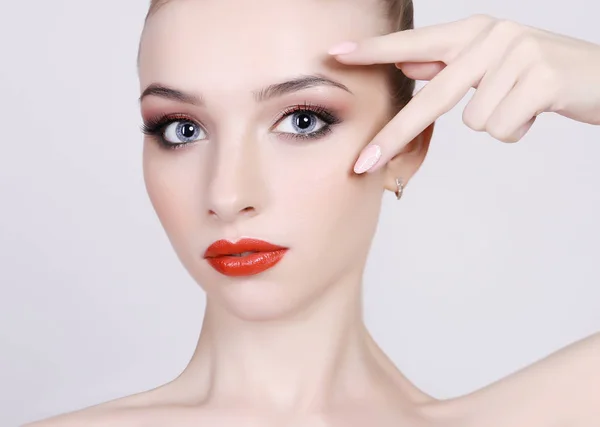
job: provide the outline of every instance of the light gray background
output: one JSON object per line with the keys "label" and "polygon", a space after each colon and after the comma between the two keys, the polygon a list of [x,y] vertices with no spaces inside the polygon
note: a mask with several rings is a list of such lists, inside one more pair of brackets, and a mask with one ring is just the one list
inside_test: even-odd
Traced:
{"label": "light gray background", "polygon": [[[176,377],[187,363],[196,343],[204,306],[204,294],[181,267],[153,211],[143,185],[141,162],[141,138],[135,58],[147,0],[1,0],[0,27],[0,296],[0,425],[9,426],[80,408],[155,387]],[[531,363],[568,344],[600,330],[600,170],[600,128],[577,123],[555,115],[542,115],[521,143],[507,146],[484,134],[471,131],[460,120],[467,99],[438,122],[429,158],[399,204],[388,194],[366,275],[366,319],[372,332],[399,367],[420,387],[441,399],[472,391]],[[416,0],[416,26],[445,22],[482,12],[600,43],[599,6],[590,0],[550,1],[546,0],[462,1]]]}

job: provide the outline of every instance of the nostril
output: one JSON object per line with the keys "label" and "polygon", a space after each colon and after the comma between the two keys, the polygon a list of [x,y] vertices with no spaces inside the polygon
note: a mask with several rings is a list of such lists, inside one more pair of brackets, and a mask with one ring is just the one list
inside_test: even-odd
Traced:
{"label": "nostril", "polygon": [[255,207],[251,206],[240,209],[234,206],[224,206],[220,208],[213,208],[207,210],[209,216],[214,218],[218,218],[223,221],[227,222],[234,221],[236,217],[252,217],[257,214],[257,210]]}
{"label": "nostril", "polygon": [[243,216],[247,218],[251,218],[257,215],[258,211],[255,207],[250,206],[245,208],[240,211],[239,210],[239,215]]}

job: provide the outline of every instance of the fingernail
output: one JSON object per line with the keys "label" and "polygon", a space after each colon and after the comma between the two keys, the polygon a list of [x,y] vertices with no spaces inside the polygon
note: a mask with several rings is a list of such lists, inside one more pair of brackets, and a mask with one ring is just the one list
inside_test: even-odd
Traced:
{"label": "fingernail", "polygon": [[364,173],[373,167],[378,162],[381,157],[381,148],[377,145],[373,144],[364,149],[356,163],[354,167],[354,172],[358,174]]}
{"label": "fingernail", "polygon": [[357,46],[357,43],[353,42],[344,42],[339,44],[338,44],[329,49],[328,53],[331,55],[336,55],[349,53],[355,50]]}

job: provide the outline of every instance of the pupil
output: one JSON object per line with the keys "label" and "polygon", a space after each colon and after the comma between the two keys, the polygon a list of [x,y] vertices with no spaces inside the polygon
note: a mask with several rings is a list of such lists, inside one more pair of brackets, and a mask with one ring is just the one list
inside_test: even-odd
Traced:
{"label": "pupil", "polygon": [[191,138],[194,136],[195,130],[193,125],[191,124],[186,124],[182,126],[181,134],[186,138]]}
{"label": "pupil", "polygon": [[295,123],[298,128],[302,129],[306,129],[310,127],[311,123],[311,116],[305,113],[302,113],[296,116],[296,118]]}

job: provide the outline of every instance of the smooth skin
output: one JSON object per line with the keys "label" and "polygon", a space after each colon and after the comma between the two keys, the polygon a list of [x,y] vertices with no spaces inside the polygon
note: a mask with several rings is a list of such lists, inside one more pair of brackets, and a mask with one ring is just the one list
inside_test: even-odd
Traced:
{"label": "smooth skin", "polygon": [[[212,314],[202,327],[215,336],[226,332],[232,321],[220,308],[229,303],[229,312],[237,310],[236,340],[242,343],[228,343],[223,354],[217,342],[202,339],[189,367],[178,379],[156,389],[29,425],[27,427],[164,426],[174,427],[203,426],[324,426],[499,427],[592,427],[600,425],[600,333],[582,340],[522,370],[469,395],[443,401],[427,396],[400,374],[362,327],[351,322],[335,324],[333,312],[339,309],[330,298],[319,297],[328,322],[290,327],[284,331],[296,341],[274,349],[272,337],[261,330],[262,346],[256,346],[256,335],[248,334],[248,322],[237,321],[243,316],[265,322],[288,315],[277,303],[262,299],[263,306],[249,305],[246,295],[218,293],[219,289],[206,288],[208,298],[221,298],[222,306],[212,302],[207,307]],[[373,163],[365,182],[394,191],[393,180],[400,172],[406,183],[424,156],[424,151],[405,150],[406,144],[428,145],[434,120],[455,105],[472,86],[479,89],[464,113],[466,124],[506,142],[519,140],[541,112],[552,111],[585,123],[600,124],[600,46],[485,16],[478,16],[462,21],[372,38],[361,38],[354,53],[334,55],[339,62],[349,65],[395,63],[411,78],[431,81],[410,104],[370,139],[381,154],[376,161],[359,159],[356,168]],[[152,183],[151,176],[160,176],[164,186],[181,174],[183,182],[189,182],[191,172],[204,152],[190,149],[187,154],[167,155],[148,145],[147,159],[155,169],[148,169],[149,189],[158,212],[182,260],[187,261],[185,236],[194,222],[183,228],[179,212],[185,204],[174,199],[160,200],[164,194],[189,200],[195,193],[181,193]],[[238,369],[234,362],[248,356],[244,351],[254,351],[257,358],[266,347],[268,352],[279,351],[283,355],[265,365],[260,402],[239,403],[255,392],[247,376],[236,376],[227,384],[224,371],[214,370],[203,350],[210,349],[220,356],[211,361]],[[282,389],[293,403],[307,391],[329,399],[335,390],[339,400],[324,413],[304,406],[301,411],[272,410]],[[220,77],[218,73],[202,75],[207,69],[181,66],[169,68],[168,49],[155,57],[165,59],[154,65],[164,79],[189,79],[190,87],[196,82]],[[320,28],[319,14],[308,14],[313,32],[321,32],[313,45],[290,34],[290,42],[303,42],[306,53],[340,33],[340,27],[327,34],[332,25],[326,15],[340,12],[334,9],[322,12],[325,17]],[[305,388],[289,389],[289,381],[278,381],[278,376],[291,374],[284,369],[277,376],[269,376],[296,354],[302,363],[298,367],[307,369],[300,378]],[[348,201],[372,188],[350,187],[349,180],[334,184],[346,189]],[[354,142],[347,136],[347,144],[337,147],[352,164],[359,149],[351,157]],[[341,354],[359,356],[329,365],[319,358],[323,355],[330,358]],[[286,2],[277,1],[264,8],[281,17]],[[219,52],[197,55],[218,69]],[[226,175],[216,175],[209,185],[217,196]],[[365,87],[361,79],[377,77],[353,73],[356,85],[346,80],[351,89]],[[255,219],[266,214],[271,199],[265,199],[261,210],[250,211]],[[216,213],[230,212],[230,222],[237,218],[222,199]],[[317,343],[309,341],[306,334],[315,331],[327,340]],[[312,301],[300,286],[294,295],[300,301]],[[143,65],[142,86],[150,82],[149,65]],[[295,176],[296,170],[288,168],[275,183]],[[347,95],[339,94],[341,109],[351,109]],[[330,211],[346,207],[346,199],[330,203]],[[210,274],[189,262],[188,269],[196,275]],[[346,337],[339,330],[350,323],[355,334]],[[345,351],[338,353],[328,347],[332,338]],[[280,156],[279,152],[263,151],[252,156]],[[204,403],[207,389],[219,399]],[[247,105],[240,104],[240,111],[255,111],[249,100]],[[332,372],[346,381],[341,388],[333,379]],[[233,91],[230,99],[242,102],[240,91]],[[294,283],[290,281],[282,292],[292,292]],[[230,179],[226,187],[231,195],[235,187]],[[360,380],[369,388],[352,388]],[[221,99],[208,93],[208,103]],[[354,400],[338,391],[355,393]],[[175,53],[172,59],[192,58]],[[224,2],[205,2],[219,8]],[[347,133],[353,136],[364,123]],[[320,293],[334,292],[322,285]],[[286,268],[294,271],[293,257]],[[222,386],[215,390],[207,379]],[[319,206],[322,200],[304,200]],[[292,354],[282,353],[297,344]],[[236,358],[228,358],[234,345]],[[349,116],[366,117],[367,111]],[[310,376],[321,369],[326,375]],[[300,9],[296,11],[295,19],[301,21]],[[252,78],[250,67],[243,78]],[[235,402],[227,397],[237,391]],[[146,108],[163,109],[158,103]],[[291,31],[287,22],[281,32]],[[273,68],[265,67],[260,77]],[[358,8],[357,18],[366,12]],[[201,9],[206,17],[211,10]],[[185,10],[182,20],[191,15]],[[311,150],[326,150],[316,145]],[[335,144],[334,134],[328,143]],[[335,296],[351,295],[346,291]],[[300,68],[301,61],[291,67]],[[346,78],[340,70],[339,79]]]}

